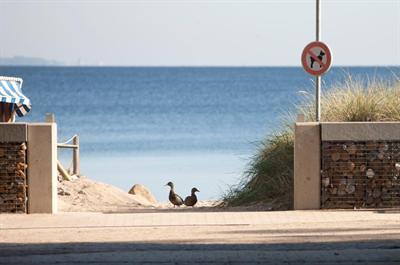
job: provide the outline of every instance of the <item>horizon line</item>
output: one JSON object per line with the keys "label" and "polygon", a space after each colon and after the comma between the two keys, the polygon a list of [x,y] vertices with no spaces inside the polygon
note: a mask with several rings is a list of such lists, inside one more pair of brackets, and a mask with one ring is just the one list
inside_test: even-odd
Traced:
{"label": "horizon line", "polygon": [[[52,68],[50,67],[58,68],[66,67],[99,68],[302,68],[302,65],[89,65],[61,65],[63,64],[57,65],[50,65],[42,64],[44,65],[31,64],[33,65],[25,64],[0,64],[0,67],[47,67]],[[388,64],[376,64],[366,65],[362,64],[360,65],[354,64],[356,65],[339,65],[331,66],[331,68],[342,67],[400,67],[400,64],[396,65]]]}

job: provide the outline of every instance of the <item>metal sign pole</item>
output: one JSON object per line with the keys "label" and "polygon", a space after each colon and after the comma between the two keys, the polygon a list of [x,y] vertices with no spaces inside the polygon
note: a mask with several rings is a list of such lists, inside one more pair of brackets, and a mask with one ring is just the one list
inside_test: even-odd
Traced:
{"label": "metal sign pole", "polygon": [[[319,75],[317,76],[316,77],[316,121],[319,122],[320,120],[321,114],[320,112],[321,108],[320,101],[321,81],[321,76]],[[320,39],[320,0],[316,0],[316,41],[319,41]]]}

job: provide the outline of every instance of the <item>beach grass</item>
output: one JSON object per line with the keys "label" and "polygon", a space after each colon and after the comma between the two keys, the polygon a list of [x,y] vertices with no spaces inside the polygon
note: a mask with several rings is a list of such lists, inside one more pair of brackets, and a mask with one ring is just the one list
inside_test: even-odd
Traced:
{"label": "beach grass", "polygon": [[224,202],[230,206],[235,206],[248,205],[262,203],[272,204],[276,207],[286,209],[292,208],[291,201],[293,182],[293,131],[287,130],[276,134],[268,138],[259,145],[257,152],[249,163],[240,183],[232,187],[224,196]]}
{"label": "beach grass", "polygon": [[[281,131],[268,136],[260,145],[256,153],[251,159],[240,182],[230,188],[223,198],[226,205],[231,206],[238,206],[259,204],[266,205],[272,209],[277,210],[293,209],[293,166],[294,136],[293,126],[295,118],[287,118],[282,121]],[[355,80],[349,75],[344,83],[334,85],[321,95],[321,121],[349,122],[354,121],[400,121],[400,81],[397,77],[390,81],[376,80]],[[298,113],[302,113],[307,121],[315,121],[315,106],[314,95],[310,93],[302,93],[304,98],[296,108]],[[292,113],[289,117],[295,117]]]}
{"label": "beach grass", "polygon": [[[345,122],[354,121],[400,121],[400,80],[394,82],[390,81],[377,80],[369,81],[355,80],[349,75],[345,82],[340,84],[336,84],[327,91],[322,94],[321,99],[321,121],[341,121]],[[315,121],[315,106],[314,95],[306,93],[303,94],[305,98],[302,104],[298,108],[298,113],[303,113],[305,117],[306,121]]]}

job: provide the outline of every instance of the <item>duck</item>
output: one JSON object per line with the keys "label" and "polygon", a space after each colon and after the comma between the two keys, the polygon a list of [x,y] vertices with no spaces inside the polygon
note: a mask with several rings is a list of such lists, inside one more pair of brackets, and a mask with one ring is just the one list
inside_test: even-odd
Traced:
{"label": "duck", "polygon": [[171,188],[169,194],[169,200],[174,206],[175,209],[175,205],[176,206],[180,207],[184,202],[182,198],[177,194],[175,193],[174,188],[174,184],[171,182],[169,182],[165,185],[168,186]]}
{"label": "duck", "polygon": [[197,202],[197,197],[195,193],[196,192],[200,192],[197,188],[193,187],[191,191],[191,195],[186,197],[184,201],[184,203],[186,206],[190,206],[194,207],[194,206]]}

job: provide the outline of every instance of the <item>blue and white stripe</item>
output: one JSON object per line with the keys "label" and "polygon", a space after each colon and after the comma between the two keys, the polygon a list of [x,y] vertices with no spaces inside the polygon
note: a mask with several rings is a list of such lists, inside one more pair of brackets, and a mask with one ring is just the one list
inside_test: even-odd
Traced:
{"label": "blue and white stripe", "polygon": [[11,103],[15,103],[11,105],[16,112],[19,117],[23,116],[30,111],[31,107],[31,103],[29,99],[23,94],[21,89],[23,81],[21,78],[7,77],[0,76],[0,102]]}

